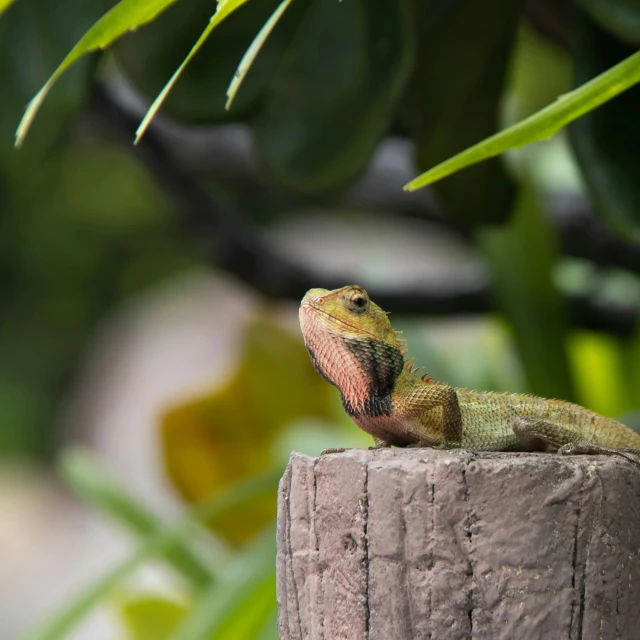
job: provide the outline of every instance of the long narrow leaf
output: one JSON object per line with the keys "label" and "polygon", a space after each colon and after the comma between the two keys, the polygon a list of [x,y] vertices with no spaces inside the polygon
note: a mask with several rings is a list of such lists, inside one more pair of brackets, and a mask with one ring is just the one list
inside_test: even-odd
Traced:
{"label": "long narrow leaf", "polygon": [[[72,450],[63,456],[60,466],[61,474],[68,484],[83,499],[114,518],[118,519],[135,532],[146,536],[161,528],[161,521],[148,509],[124,490],[105,472],[91,455],[81,450]],[[167,561],[196,588],[202,588],[210,584],[215,576],[207,570],[205,562],[201,559],[195,557],[187,545],[179,544],[165,554]]]}
{"label": "long narrow leaf", "polygon": [[185,518],[176,525],[164,528],[150,535],[131,556],[123,561],[94,583],[84,588],[80,594],[39,627],[24,635],[20,640],[61,640],[96,606],[138,568],[144,562],[168,551],[185,540],[191,535],[194,525],[220,515],[226,512],[251,503],[275,491],[280,473],[269,472],[236,484],[221,491],[194,507]]}
{"label": "long narrow leaf", "polygon": [[19,147],[23,142],[37,112],[45,98],[55,83],[69,67],[85,54],[98,49],[104,49],[121,36],[129,31],[149,22],[154,19],[177,0],[122,0],[99,19],[87,32],[73,48],[58,67],[46,83],[29,103],[16,131],[16,146]]}
{"label": "long narrow leaf", "polygon": [[134,144],[138,144],[148,127],[151,121],[161,106],[169,92],[175,84],[186,66],[199,50],[207,39],[215,27],[237,9],[244,4],[248,0],[219,0],[215,14],[211,18],[209,23],[194,45],[189,53],[159,94],[149,108],[137,130]]}
{"label": "long narrow leaf", "polygon": [[0,0],[0,16],[7,8],[8,10],[9,6],[16,0]]}
{"label": "long narrow leaf", "polygon": [[571,92],[559,97],[557,101],[518,123],[482,141],[432,168],[405,185],[404,190],[413,191],[435,182],[468,166],[500,154],[510,149],[519,147],[550,138],[559,130],[577,118],[616,96],[640,81],[640,51]]}
{"label": "long narrow leaf", "polygon": [[227,91],[227,95],[228,99],[225,106],[225,110],[229,110],[236,95],[240,87],[252,65],[257,55],[272,31],[292,1],[293,0],[283,0],[264,25],[247,50],[240,63],[236,71]]}
{"label": "long narrow leaf", "polygon": [[[265,532],[227,567],[227,578],[214,585],[201,595],[193,611],[178,628],[171,640],[214,640],[221,631],[230,631],[229,624],[244,624],[244,634],[235,633],[233,637],[250,637],[261,629],[275,605],[275,531],[273,526],[269,526]],[[258,627],[251,630],[247,627]]]}

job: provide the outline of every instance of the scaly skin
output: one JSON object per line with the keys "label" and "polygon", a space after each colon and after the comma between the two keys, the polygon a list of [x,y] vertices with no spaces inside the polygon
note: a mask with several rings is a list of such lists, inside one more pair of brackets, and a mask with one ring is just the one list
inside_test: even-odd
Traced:
{"label": "scaly skin", "polygon": [[385,312],[371,301],[363,287],[353,285],[334,290],[312,289],[304,296],[300,309],[300,323],[307,349],[318,373],[341,390],[343,406],[356,425],[373,436],[377,446],[429,446],[441,448],[462,448],[485,451],[543,451],[556,450],[560,453],[601,453],[619,455],[640,466],[640,435],[615,420],[601,416],[582,407],[565,401],[544,399],[532,395],[485,392],[457,388],[416,375],[411,363],[404,360],[405,347],[393,329]]}

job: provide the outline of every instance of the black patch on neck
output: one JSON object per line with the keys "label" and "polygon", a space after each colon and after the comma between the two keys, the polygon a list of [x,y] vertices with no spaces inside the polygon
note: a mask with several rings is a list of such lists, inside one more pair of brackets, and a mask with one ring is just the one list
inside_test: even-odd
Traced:
{"label": "black patch on neck", "polygon": [[354,408],[350,401],[345,398],[341,393],[341,398],[344,410],[351,417],[361,417],[359,416],[369,417],[390,416],[393,410],[393,406],[390,394],[383,397],[373,394],[365,400],[363,410]]}
{"label": "black patch on neck", "polygon": [[391,415],[393,408],[391,396],[394,388],[395,382],[401,373],[404,365],[404,359],[399,349],[392,345],[373,339],[356,339],[350,338],[345,340],[345,345],[353,354],[361,365],[364,375],[369,382],[369,396],[365,401],[363,408],[353,406],[349,400],[342,395],[342,401],[345,411],[351,416],[359,416],[376,417],[386,415]]}

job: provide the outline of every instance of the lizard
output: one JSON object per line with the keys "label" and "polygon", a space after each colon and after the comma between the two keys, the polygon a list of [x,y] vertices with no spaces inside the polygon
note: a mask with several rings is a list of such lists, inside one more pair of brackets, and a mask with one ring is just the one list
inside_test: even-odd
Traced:
{"label": "lizard", "polygon": [[[386,312],[373,302],[361,286],[351,285],[334,290],[315,288],[305,294],[299,310],[299,320],[306,348],[315,369],[323,378],[340,390],[343,407],[354,423],[374,438],[375,447],[431,447],[443,449],[460,448],[481,451],[554,451],[561,454],[604,454],[621,456],[640,467],[640,435],[621,423],[564,400],[547,399],[528,394],[479,391],[457,388],[424,376],[418,376],[411,360],[405,360],[406,344],[393,328]],[[345,450],[335,448],[323,453],[333,453]]]}

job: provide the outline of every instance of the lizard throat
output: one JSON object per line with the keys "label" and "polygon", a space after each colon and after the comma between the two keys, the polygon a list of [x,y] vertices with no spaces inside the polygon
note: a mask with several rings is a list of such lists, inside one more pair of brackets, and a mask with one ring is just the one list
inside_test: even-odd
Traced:
{"label": "lizard throat", "polygon": [[402,371],[404,364],[403,356],[397,347],[371,338],[361,338],[345,337],[335,334],[318,341],[312,340],[307,341],[307,348],[315,368],[322,377],[339,388],[344,409],[352,417],[369,417],[388,416],[393,413],[392,395],[396,381]]}

